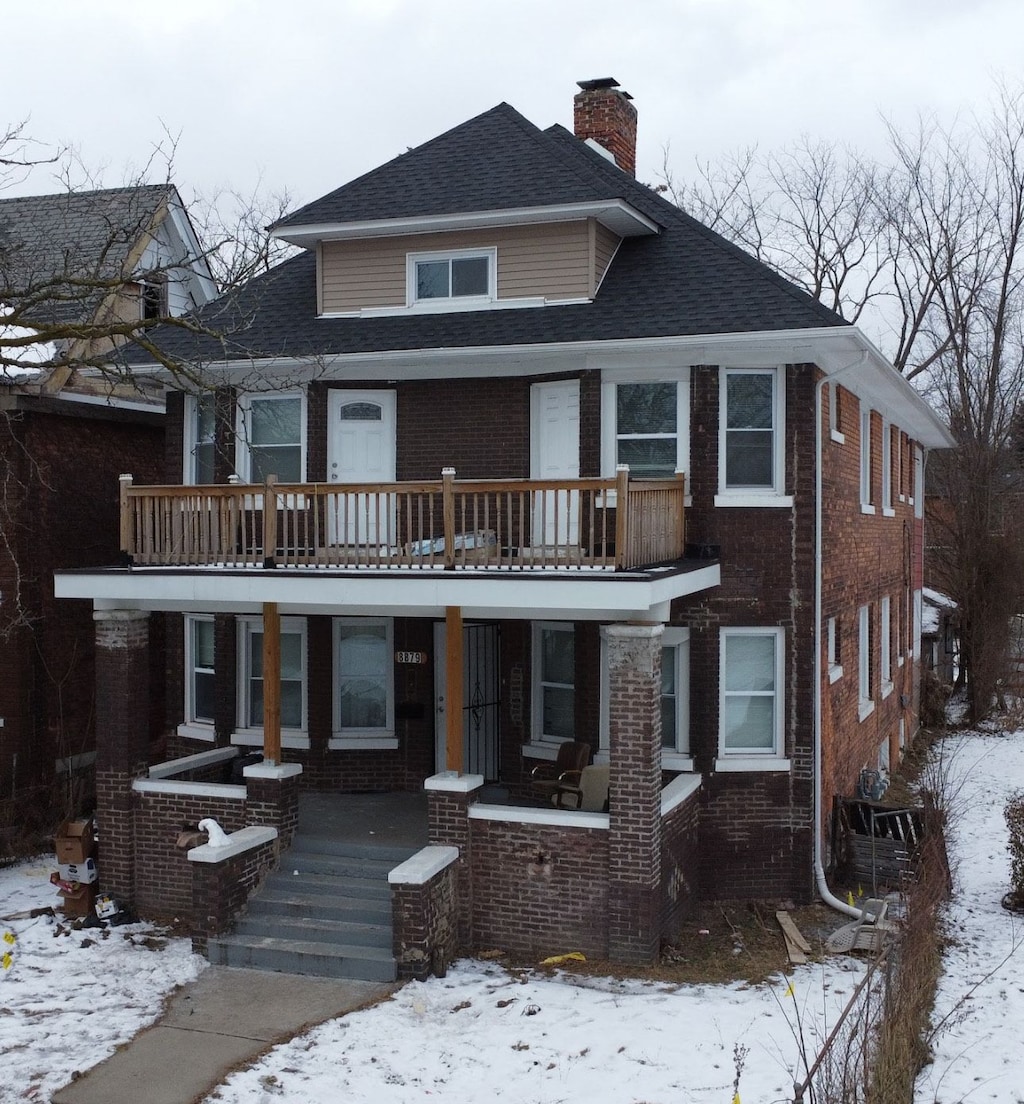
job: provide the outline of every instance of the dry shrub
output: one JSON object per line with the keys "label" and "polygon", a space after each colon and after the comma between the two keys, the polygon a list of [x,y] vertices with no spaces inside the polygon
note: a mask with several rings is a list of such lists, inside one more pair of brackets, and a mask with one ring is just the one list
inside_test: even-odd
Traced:
{"label": "dry shrub", "polygon": [[1018,792],[1009,799],[1004,808],[1004,815],[1009,835],[1007,847],[1011,857],[1011,889],[1009,895],[1009,904],[1015,908],[1024,907],[1024,793]]}

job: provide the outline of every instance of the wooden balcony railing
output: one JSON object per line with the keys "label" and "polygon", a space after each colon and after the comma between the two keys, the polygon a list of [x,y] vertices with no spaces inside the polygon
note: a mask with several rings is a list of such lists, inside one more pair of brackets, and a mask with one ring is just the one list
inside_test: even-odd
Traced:
{"label": "wooden balcony railing", "polygon": [[680,558],[684,547],[684,479],[632,481],[623,467],[614,479],[531,480],[457,480],[453,469],[445,469],[440,481],[345,485],[322,483],[283,484],[270,477],[264,485],[133,486],[131,476],[121,476],[120,506],[121,547],[129,562],[140,565],[258,567],[296,566],[425,569],[496,568],[632,568]]}

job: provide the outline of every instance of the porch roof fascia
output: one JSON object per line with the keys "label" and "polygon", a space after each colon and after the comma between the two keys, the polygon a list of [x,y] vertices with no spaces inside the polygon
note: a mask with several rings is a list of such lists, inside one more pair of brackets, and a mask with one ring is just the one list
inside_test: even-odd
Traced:
{"label": "porch roof fascia", "polygon": [[486,619],[535,619],[662,622],[668,620],[672,600],[720,585],[720,566],[716,560],[684,570],[668,567],[628,573],[578,573],[557,575],[553,572],[488,574],[371,572],[319,573],[283,569],[239,571],[214,568],[136,568],[56,572],[55,597],[92,600],[96,610],[123,609],[169,612],[260,613],[264,602],[276,602],[282,615],[382,616],[444,617],[447,607],[458,606],[466,617]]}

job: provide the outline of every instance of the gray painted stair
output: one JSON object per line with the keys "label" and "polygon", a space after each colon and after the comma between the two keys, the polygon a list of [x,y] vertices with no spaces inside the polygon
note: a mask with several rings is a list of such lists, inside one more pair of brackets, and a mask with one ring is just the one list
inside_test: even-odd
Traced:
{"label": "gray painted stair", "polygon": [[328,977],[391,982],[398,975],[392,949],[391,896],[386,874],[414,853],[416,848],[374,847],[297,834],[289,851],[282,855],[280,869],[269,876],[229,934],[209,941],[208,952],[210,963]]}

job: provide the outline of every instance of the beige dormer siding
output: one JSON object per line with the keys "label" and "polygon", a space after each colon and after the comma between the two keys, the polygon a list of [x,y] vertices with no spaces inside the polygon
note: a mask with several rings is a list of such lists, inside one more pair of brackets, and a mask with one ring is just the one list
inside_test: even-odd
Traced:
{"label": "beige dormer siding", "polygon": [[591,298],[619,238],[592,221],[580,221],[344,241],[323,241],[320,248],[320,306],[324,315],[380,307],[406,306],[406,256],[411,253],[494,247],[497,251],[497,292],[499,300],[542,297],[552,301]]}

